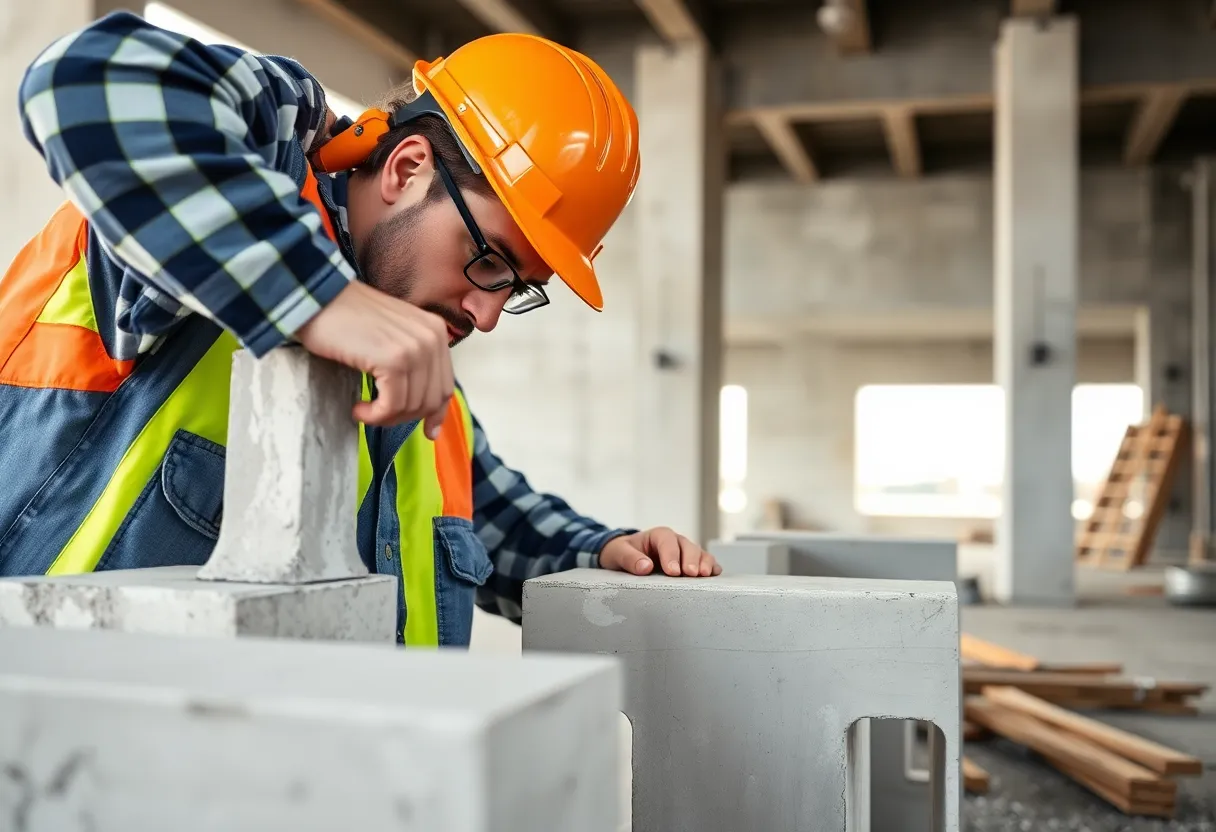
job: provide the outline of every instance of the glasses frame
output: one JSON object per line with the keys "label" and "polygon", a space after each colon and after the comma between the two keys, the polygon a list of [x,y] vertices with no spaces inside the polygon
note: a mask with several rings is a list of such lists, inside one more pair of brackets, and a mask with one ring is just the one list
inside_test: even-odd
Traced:
{"label": "glasses frame", "polygon": [[[481,290],[493,293],[510,288],[512,292],[502,309],[509,314],[518,315],[549,305],[550,300],[542,285],[523,281],[514,267],[504,254],[489,244],[479,227],[445,163],[437,154],[433,154],[434,163],[446,190],[456,207],[478,252],[464,266],[464,275],[470,283]],[[492,256],[510,271],[510,276],[491,285],[485,285],[471,276],[470,271],[479,261]],[[524,298],[524,308],[509,309],[513,298]]]}

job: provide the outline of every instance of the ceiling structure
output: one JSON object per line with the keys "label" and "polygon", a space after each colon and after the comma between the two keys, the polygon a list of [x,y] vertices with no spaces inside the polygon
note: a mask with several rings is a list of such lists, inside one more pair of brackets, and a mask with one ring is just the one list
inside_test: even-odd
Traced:
{"label": "ceiling structure", "polygon": [[809,184],[839,176],[918,177],[939,172],[991,168],[993,145],[992,49],[1004,17],[1076,14],[1081,28],[1081,163],[1143,165],[1216,152],[1216,32],[1211,0],[390,0],[296,0],[327,16],[407,71],[415,57],[445,54],[467,40],[498,30],[537,33],[580,48],[590,34],[601,44],[609,31],[622,40],[704,41],[720,58],[725,86],[725,115],[732,179],[781,178]]}

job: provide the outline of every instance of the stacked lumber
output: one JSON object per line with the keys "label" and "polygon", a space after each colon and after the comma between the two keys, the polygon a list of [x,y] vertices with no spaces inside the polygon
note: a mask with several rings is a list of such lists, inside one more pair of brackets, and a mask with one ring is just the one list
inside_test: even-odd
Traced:
{"label": "stacked lumber", "polygon": [[995,733],[1038,752],[1055,768],[1125,813],[1166,818],[1173,817],[1177,783],[1171,777],[1202,774],[1203,766],[1200,760],[1052,704],[1042,699],[1012,687],[994,686],[985,688],[981,696],[969,697],[964,706],[967,718]]}
{"label": "stacked lumber", "polygon": [[[1068,709],[1133,709],[1173,715],[1194,715],[1198,710],[1189,699],[1204,694],[1208,685],[1121,678],[1122,666],[1115,664],[1048,665],[1031,656],[964,635],[960,647],[964,659],[963,674],[965,702],[964,741],[993,733],[1038,752],[1051,766],[1126,814],[1173,818],[1177,788],[1175,777],[1202,775],[1203,765],[1201,760],[1074,712]],[[964,783],[968,791],[987,791],[987,774],[964,759]]]}

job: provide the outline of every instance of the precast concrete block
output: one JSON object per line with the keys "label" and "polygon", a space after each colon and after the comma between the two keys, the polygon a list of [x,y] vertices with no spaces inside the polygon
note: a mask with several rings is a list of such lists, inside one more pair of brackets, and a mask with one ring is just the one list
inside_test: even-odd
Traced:
{"label": "precast concrete block", "polygon": [[784,545],[788,549],[790,574],[808,576],[866,578],[889,580],[936,580],[957,581],[958,561],[958,543],[948,538],[905,538],[881,535],[864,535],[795,531],[743,532],[727,546],[768,543]]}
{"label": "precast concrete block", "polygon": [[49,577],[41,576],[0,579],[0,627],[48,627],[66,629],[94,629],[181,635],[249,636],[360,641],[395,641],[398,581],[392,576],[376,576],[304,585],[276,585],[196,580],[197,566],[176,566]]}
{"label": "precast concrete block", "polygon": [[[947,539],[914,539],[874,535],[855,535],[787,530],[742,533],[733,541],[711,541],[708,549],[723,565],[725,573],[788,575],[900,580],[957,581],[957,542]],[[867,813],[858,811],[854,832],[931,832],[932,773],[916,763],[916,722],[895,720],[864,721],[857,726],[858,757],[857,774],[869,783],[870,803]],[[941,738],[934,730],[928,736],[930,756]]]}
{"label": "precast concrete block", "polygon": [[580,569],[528,580],[523,591],[523,644],[525,651],[598,652],[620,657],[625,677],[625,713],[633,725],[633,828],[639,832],[742,830],[841,830],[854,829],[869,805],[868,785],[856,769],[864,755],[856,727],[869,717],[932,721],[943,734],[934,749],[933,828],[953,832],[959,828],[961,691],[957,592],[951,582],[738,575],[691,579]]}
{"label": "precast concrete block", "polygon": [[762,575],[790,575],[790,549],[783,544],[764,541],[732,541],[712,540],[707,548],[722,567],[724,573]]}
{"label": "precast concrete block", "polygon": [[356,540],[358,429],[351,412],[360,395],[360,374],[293,345],[273,350],[259,360],[244,350],[234,354],[224,489],[224,516],[219,537],[210,559],[197,573],[201,580],[294,584],[365,577],[369,572],[359,555]]}
{"label": "precast concrete block", "polygon": [[34,629],[0,629],[0,827],[35,832],[251,832],[359,830],[369,832],[616,832],[619,814],[614,788],[619,750],[620,674],[615,662],[604,657],[479,656],[456,650],[406,651],[387,645],[357,645],[253,639],[231,640]]}

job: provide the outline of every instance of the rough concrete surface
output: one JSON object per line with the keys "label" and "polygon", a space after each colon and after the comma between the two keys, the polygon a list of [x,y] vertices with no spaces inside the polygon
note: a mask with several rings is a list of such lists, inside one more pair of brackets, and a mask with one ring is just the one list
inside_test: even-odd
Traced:
{"label": "rough concrete surface", "polygon": [[26,832],[265,832],[269,830],[396,830],[408,832],[614,832],[618,821],[611,781],[617,764],[617,721],[621,698],[619,670],[605,657],[472,656],[458,650],[402,651],[391,645],[359,645],[256,639],[212,639],[24,628],[0,629],[0,829]]}
{"label": "rough concrete surface", "polygon": [[197,566],[175,566],[134,570],[121,570],[53,577],[41,576],[0,579],[0,626],[34,626],[67,629],[99,629],[151,633],[232,636],[255,636],[372,641],[395,640],[398,582],[394,576],[376,576],[298,586],[205,581],[196,580]]}
{"label": "rough concrete surface", "polygon": [[[1050,662],[1123,662],[1126,676],[1201,683],[1216,686],[1216,610],[1176,609],[1159,598],[1123,597],[1122,586],[1160,581],[1158,571],[1151,568],[1125,575],[1078,569],[1081,604],[1076,610],[986,607],[962,607],[963,630]],[[1105,710],[1085,713],[1113,725],[1201,758],[1207,767],[1203,777],[1179,779],[1176,819],[1130,818],[1060,774],[1022,747],[1003,740],[967,743],[964,752],[989,771],[992,781],[988,796],[967,796],[963,807],[967,828],[982,832],[1017,830],[1088,830],[1092,832],[1214,832],[1216,828],[1216,693],[1210,691],[1197,702],[1202,713],[1197,717],[1175,717]]]}
{"label": "rough concrete surface", "polygon": [[293,346],[277,348],[259,360],[243,350],[234,354],[224,489],[225,516],[214,551],[197,575],[204,580],[296,584],[364,577],[369,572],[359,555],[356,538],[358,428],[350,411],[359,398],[360,374]]}
{"label": "rough concrete surface", "polygon": [[524,587],[523,645],[525,651],[600,652],[620,657],[625,677],[625,714],[633,725],[633,824],[637,830],[780,830],[845,828],[846,811],[864,811],[866,778],[857,776],[851,726],[866,716],[925,719],[940,726],[947,740],[939,745],[940,827],[948,832],[958,829],[959,803],[958,740],[960,728],[957,595],[951,582],[738,575],[698,581],[593,570],[575,570],[528,581]]}

